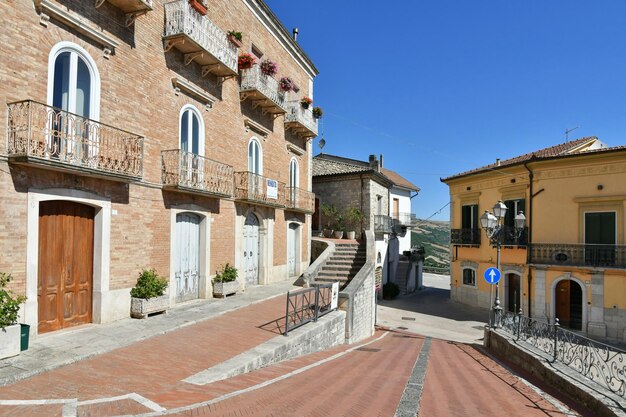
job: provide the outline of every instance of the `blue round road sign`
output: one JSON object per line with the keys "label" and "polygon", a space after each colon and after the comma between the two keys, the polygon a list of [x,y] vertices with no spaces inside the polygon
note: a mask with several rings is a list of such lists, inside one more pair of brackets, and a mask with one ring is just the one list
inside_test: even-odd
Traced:
{"label": "blue round road sign", "polygon": [[500,271],[496,268],[491,267],[485,270],[484,277],[487,283],[491,284],[495,284],[499,282],[501,275]]}

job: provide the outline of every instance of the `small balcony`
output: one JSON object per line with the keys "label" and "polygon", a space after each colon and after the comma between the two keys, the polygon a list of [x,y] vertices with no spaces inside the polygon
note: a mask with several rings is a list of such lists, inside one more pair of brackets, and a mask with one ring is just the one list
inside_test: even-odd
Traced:
{"label": "small balcony", "polygon": [[397,213],[392,213],[392,218],[394,222],[394,224],[402,226],[410,227],[412,226],[412,222],[415,218],[414,214],[408,213],[401,212]]}
{"label": "small balcony", "polygon": [[162,161],[162,180],[163,188],[173,190],[205,194],[218,197],[232,197],[234,189],[233,170],[232,166],[228,165],[191,153],[176,149],[161,151]]}
{"label": "small balcony", "polygon": [[451,229],[451,243],[454,245],[473,245],[479,246],[481,242],[481,235],[482,229],[470,228],[466,228],[462,229]]}
{"label": "small balcony", "polygon": [[317,136],[318,130],[318,120],[314,118],[310,107],[306,109],[301,105],[299,101],[289,101],[287,104],[287,111],[284,122],[286,127],[297,134],[306,138],[309,138]]}
{"label": "small balcony", "polygon": [[385,215],[374,215],[374,233],[391,233],[393,230],[394,221],[392,217]]}
{"label": "small balcony", "polygon": [[626,245],[575,244],[541,243],[532,243],[531,246],[530,263],[538,265],[547,265],[600,268],[626,269]]}
{"label": "small balcony", "polygon": [[184,62],[186,66],[194,61],[202,66],[202,76],[211,73],[223,77],[233,76],[237,75],[237,48],[228,41],[226,33],[205,16],[203,16],[190,6],[188,0],[178,0],[165,4],[165,33],[163,37],[166,52],[174,47],[184,54]]}
{"label": "small balcony", "polygon": [[[148,12],[153,10],[153,0],[106,0],[107,1],[119,9],[123,11],[126,15],[126,26],[130,26],[134,22],[137,17],[142,15]],[[96,0],[96,8],[101,6],[105,1],[105,0]]]}
{"label": "small balcony", "polygon": [[315,212],[315,194],[306,190],[295,187],[287,187],[287,196],[286,205],[287,209],[294,211],[311,214]]}
{"label": "small balcony", "polygon": [[7,151],[9,162],[37,166],[53,170],[69,172],[126,182],[141,180],[143,171],[143,157],[144,141],[143,137],[84,117],[33,101],[28,100],[8,104],[8,146]]}
{"label": "small balcony", "polygon": [[272,77],[262,73],[259,65],[255,65],[251,68],[241,70],[240,97],[242,101],[249,99],[254,102],[254,107],[260,107],[264,113],[274,114],[272,115],[285,114],[287,111],[286,93],[280,91],[278,81]]}
{"label": "small balcony", "polygon": [[526,246],[527,242],[528,228],[526,227],[519,232],[512,226],[502,226],[502,232],[503,234],[501,244],[503,246]]}
{"label": "small balcony", "polygon": [[235,172],[234,176],[235,186],[235,194],[234,196],[236,200],[261,205],[275,207],[285,207],[286,201],[285,184],[276,180],[246,171],[242,172]]}

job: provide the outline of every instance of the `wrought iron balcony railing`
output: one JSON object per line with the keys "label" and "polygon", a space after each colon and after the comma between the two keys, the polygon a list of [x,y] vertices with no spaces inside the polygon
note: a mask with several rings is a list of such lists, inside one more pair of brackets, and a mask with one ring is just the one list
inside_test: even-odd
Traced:
{"label": "wrought iron balcony railing", "polygon": [[8,142],[7,151],[10,162],[41,165],[56,170],[80,172],[86,175],[103,177],[125,181],[141,180],[143,172],[143,137],[90,119],[30,100],[8,103]]}
{"label": "wrought iron balcony railing", "polygon": [[391,233],[393,229],[394,221],[390,216],[384,215],[374,215],[374,229],[375,233]]}
{"label": "wrought iron balcony railing", "polygon": [[179,190],[196,192],[223,197],[232,197],[234,189],[233,169],[232,166],[225,164],[191,153],[176,149],[177,150],[170,150],[162,151],[162,183],[164,188],[170,188]]}
{"label": "wrought iron balcony railing", "polygon": [[250,99],[255,101],[255,105],[261,107],[264,112],[274,114],[283,114],[287,112],[286,94],[279,89],[279,84],[277,80],[271,76],[262,73],[260,69],[259,65],[255,65],[251,68],[241,70],[241,74],[240,95],[242,100]]}
{"label": "wrought iron balcony railing", "polygon": [[626,269],[626,245],[575,244],[541,243],[532,243],[530,246],[530,259],[531,263],[536,264],[555,265],[585,267],[601,267],[621,269]]}
{"label": "wrought iron balcony railing", "polygon": [[400,212],[398,213],[392,213],[391,217],[394,221],[394,224],[398,224],[397,225],[410,227],[411,226],[414,219],[416,219],[414,215],[411,213]]}
{"label": "wrought iron balcony railing", "polygon": [[306,109],[303,107],[299,101],[289,101],[287,104],[287,112],[285,116],[285,125],[297,133],[305,137],[313,137],[317,136],[318,130],[318,120],[314,118],[310,107]]}
{"label": "wrought iron balcony railing", "polygon": [[165,4],[165,33],[163,37],[166,51],[174,47],[185,54],[184,61],[187,66],[194,60],[202,67],[203,75],[211,72],[220,76],[237,75],[237,49],[232,43],[228,41],[226,33],[205,16],[200,15],[196,10],[191,7],[188,0],[177,0]]}
{"label": "wrought iron balcony railing", "polygon": [[285,207],[286,199],[286,195],[285,191],[286,187],[284,183],[247,171],[235,172],[234,176],[235,186],[235,199],[241,201],[246,201],[255,204],[278,207]]}
{"label": "wrought iron balcony railing", "polygon": [[528,228],[526,227],[520,232],[516,231],[515,227],[511,226],[502,226],[502,236],[501,245],[506,246],[527,246],[527,238]]}
{"label": "wrought iron balcony railing", "polygon": [[287,199],[286,206],[289,210],[298,211],[306,213],[313,213],[315,210],[315,194],[306,190],[295,187],[287,187]]}
{"label": "wrought iron balcony railing", "polygon": [[482,229],[472,228],[466,228],[464,229],[451,229],[451,243],[457,245],[480,245],[481,241],[481,237]]}

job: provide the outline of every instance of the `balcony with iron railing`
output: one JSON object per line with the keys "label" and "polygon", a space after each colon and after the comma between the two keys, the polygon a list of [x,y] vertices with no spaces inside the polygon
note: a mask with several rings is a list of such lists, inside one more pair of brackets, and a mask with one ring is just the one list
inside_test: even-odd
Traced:
{"label": "balcony with iron railing", "polygon": [[626,269],[626,245],[577,244],[555,243],[532,243],[530,246],[530,263],[538,265],[546,265],[567,266],[597,268],[603,268]]}
{"label": "balcony with iron railing", "polygon": [[165,50],[168,51],[172,48],[176,48],[184,54],[184,62],[186,66],[194,61],[202,66],[202,74],[214,73],[219,76],[233,76],[237,74],[237,49],[228,39],[226,33],[212,22],[207,16],[203,16],[191,7],[188,0],[177,0],[165,4],[165,33],[163,37]]}
{"label": "balcony with iron railing", "polygon": [[84,117],[30,100],[8,103],[8,130],[7,151],[9,162],[14,163],[32,165],[54,170],[77,173],[125,182],[141,180],[143,172],[143,157],[144,141],[143,137]]}
{"label": "balcony with iron railing", "polygon": [[286,201],[286,185],[279,181],[272,179],[248,171],[234,172],[235,192],[234,196],[236,200],[267,206],[276,207],[285,207]]}
{"label": "balcony with iron railing", "polygon": [[289,101],[287,104],[287,112],[285,115],[285,127],[306,138],[317,136],[318,130],[318,120],[314,117],[310,107],[305,109],[299,101]]}
{"label": "balcony with iron railing", "polygon": [[393,218],[387,215],[374,215],[374,233],[391,233],[393,230],[394,221]]}
{"label": "balcony with iron railing", "polygon": [[286,206],[289,210],[312,214],[315,210],[315,194],[306,190],[295,187],[287,187],[287,195]]}
{"label": "balcony with iron railing", "polygon": [[415,214],[403,212],[398,212],[400,213],[392,213],[390,217],[394,220],[394,224],[402,226],[406,226],[408,227],[412,226],[412,225],[413,220],[416,220]]}
{"label": "balcony with iron railing", "polygon": [[481,237],[482,229],[474,228],[466,228],[462,229],[451,229],[451,243],[454,245],[475,245],[479,246],[481,242]]}
{"label": "balcony with iron railing", "polygon": [[162,161],[162,180],[163,188],[205,194],[220,197],[232,197],[234,189],[234,174],[232,166],[191,153],[176,149],[161,151]]}
{"label": "balcony with iron railing", "polygon": [[264,74],[260,69],[260,65],[255,65],[250,68],[241,70],[240,97],[242,101],[249,99],[253,101],[255,107],[260,107],[264,113],[277,114],[283,114],[287,112],[287,108],[286,93],[280,90],[278,81],[271,76]]}

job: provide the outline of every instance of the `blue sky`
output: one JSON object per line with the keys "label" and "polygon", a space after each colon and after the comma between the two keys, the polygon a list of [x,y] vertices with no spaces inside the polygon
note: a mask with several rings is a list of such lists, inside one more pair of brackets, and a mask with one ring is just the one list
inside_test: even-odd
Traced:
{"label": "blue sky", "polygon": [[[396,171],[420,187],[420,195],[413,199],[413,212],[421,218],[430,217],[449,201],[448,188],[439,178],[566,141],[564,129],[579,126],[569,137],[597,136],[610,146],[626,145],[626,2],[619,0],[586,1],[574,0],[534,0],[521,2],[441,0],[377,1],[327,1],[265,0],[288,29],[299,27],[298,41],[321,71],[315,82],[315,104],[323,107],[325,113],[319,130],[327,142],[323,152],[364,160],[371,154],[384,154],[385,167]],[[433,219],[449,220],[449,211],[444,207]],[[320,152],[315,140],[315,153]]]}

